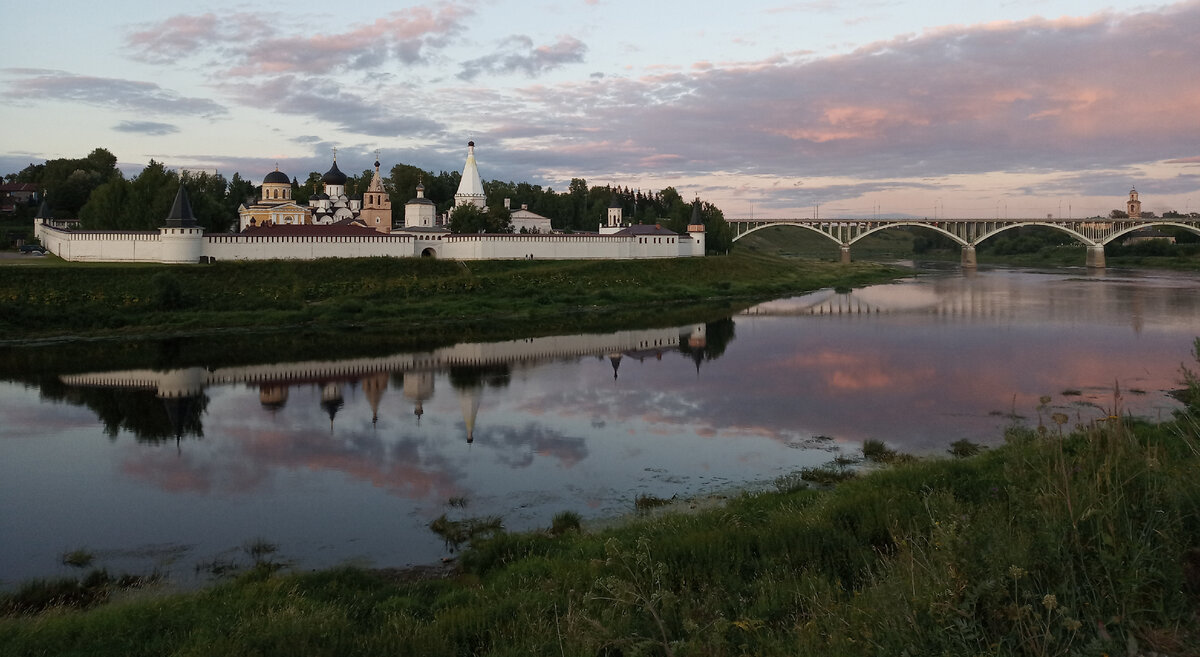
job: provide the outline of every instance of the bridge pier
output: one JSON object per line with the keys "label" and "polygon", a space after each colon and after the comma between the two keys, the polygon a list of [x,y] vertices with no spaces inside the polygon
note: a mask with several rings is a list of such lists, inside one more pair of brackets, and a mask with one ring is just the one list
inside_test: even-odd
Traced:
{"label": "bridge pier", "polygon": [[840,264],[847,264],[851,263],[850,246],[845,244],[840,246]]}
{"label": "bridge pier", "polygon": [[968,268],[972,269],[977,266],[976,249],[974,245],[969,244],[962,246],[961,265],[964,268]]}
{"label": "bridge pier", "polygon": [[1103,245],[1092,245],[1088,247],[1086,266],[1089,268],[1101,269],[1106,267],[1105,252]]}

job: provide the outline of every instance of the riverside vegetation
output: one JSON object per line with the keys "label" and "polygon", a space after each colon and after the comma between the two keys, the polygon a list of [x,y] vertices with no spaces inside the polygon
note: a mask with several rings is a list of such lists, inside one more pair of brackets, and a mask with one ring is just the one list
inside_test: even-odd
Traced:
{"label": "riverside vegetation", "polygon": [[875,465],[836,484],[812,488],[791,477],[780,478],[774,491],[742,493],[719,508],[689,513],[655,513],[597,532],[578,531],[578,517],[563,514],[548,531],[511,534],[494,527],[470,542],[454,569],[437,575],[344,568],[306,574],[281,574],[278,565],[262,559],[238,577],[204,590],[179,594],[118,590],[107,573],[91,574],[102,594],[54,597],[53,583],[35,582],[0,600],[0,654],[255,655],[339,654],[506,655],[1195,655],[1200,649],[1200,442],[1200,379],[1185,367],[1184,409],[1172,421],[1151,425],[1122,415],[1118,388],[1108,412],[1091,421],[1056,413],[1044,397],[1037,429],[1011,429],[1003,446],[981,451],[957,442],[946,458],[916,459],[892,453],[882,444],[863,445]]}
{"label": "riverside vegetation", "polygon": [[123,336],[182,334],[228,329],[390,330],[427,334],[450,331],[466,336],[535,330],[540,334],[625,327],[651,316],[668,323],[672,312],[728,312],[755,301],[837,285],[848,286],[884,281],[902,274],[899,269],[868,263],[846,265],[799,261],[745,253],[726,257],[668,259],[653,261],[483,261],[467,263],[421,259],[381,258],[303,261],[228,262],[186,266],[66,263],[54,257],[38,258],[35,264],[0,264],[0,341],[87,336]]}

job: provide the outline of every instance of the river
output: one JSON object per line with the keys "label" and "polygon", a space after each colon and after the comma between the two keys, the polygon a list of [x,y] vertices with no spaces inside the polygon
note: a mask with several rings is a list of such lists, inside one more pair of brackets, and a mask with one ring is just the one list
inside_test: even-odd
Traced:
{"label": "river", "polygon": [[1035,426],[1057,413],[1072,425],[1120,412],[1158,420],[1180,407],[1172,397],[1200,330],[1200,276],[1189,273],[984,268],[967,275],[954,268],[848,292],[828,290],[759,305],[726,319],[682,327],[446,346],[420,351],[268,362],[177,365],[168,357],[113,367],[111,353],[94,365],[84,357],[53,366],[32,363],[0,380],[0,586],[74,572],[60,557],[81,548],[111,572],[161,572],[183,587],[211,581],[214,566],[247,565],[252,541],[279,546],[273,558],[301,571],[344,563],[388,567],[434,563],[454,551],[428,528],[433,519],[496,516],[510,529],[544,528],[558,511],[577,511],[588,522],[629,513],[637,496],[686,497],[768,485],[779,476],[858,452],[865,439],[880,439],[899,451],[939,455],[960,438],[995,446],[1012,423]]}

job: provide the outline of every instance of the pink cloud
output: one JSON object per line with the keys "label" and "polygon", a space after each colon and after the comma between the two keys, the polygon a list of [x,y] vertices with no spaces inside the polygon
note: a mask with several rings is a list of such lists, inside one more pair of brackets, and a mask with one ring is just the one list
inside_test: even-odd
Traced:
{"label": "pink cloud", "polygon": [[130,34],[127,38],[136,58],[155,63],[165,63],[194,52],[206,54],[227,65],[226,74],[241,76],[288,73],[326,74],[333,71],[374,67],[392,59],[411,64],[423,61],[430,50],[438,49],[463,28],[463,20],[474,11],[469,6],[444,1],[434,6],[413,7],[342,32],[313,34],[309,24],[294,27],[295,34],[287,34],[289,25],[265,24],[257,15],[241,13],[220,17],[213,14],[175,16]]}

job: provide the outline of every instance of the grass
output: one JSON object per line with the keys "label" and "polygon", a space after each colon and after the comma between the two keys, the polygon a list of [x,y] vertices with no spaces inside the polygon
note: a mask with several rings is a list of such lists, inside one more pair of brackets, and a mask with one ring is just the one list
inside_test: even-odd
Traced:
{"label": "grass", "polygon": [[635,510],[642,512],[648,511],[652,509],[669,505],[676,499],[674,498],[664,498],[652,495],[640,494],[634,499],[634,506]]}
{"label": "grass", "polygon": [[799,473],[801,479],[805,481],[823,485],[833,485],[853,478],[857,476],[857,471],[837,464],[803,469]]}
{"label": "grass", "polygon": [[882,441],[873,439],[869,439],[864,441],[862,449],[863,457],[868,460],[880,463],[886,463],[895,460],[897,456],[897,452],[889,447]]}
{"label": "grass", "polygon": [[563,511],[554,516],[550,529],[550,533],[556,536],[564,534],[570,531],[575,531],[577,532],[581,530],[581,517],[578,513],[571,511]]}
{"label": "grass", "polygon": [[454,520],[443,514],[429,524],[429,529],[443,538],[448,549],[456,550],[475,541],[501,532],[503,528],[502,519],[495,516]]}
{"label": "grass", "polygon": [[947,450],[949,454],[957,458],[965,458],[974,456],[981,452],[986,447],[966,439],[961,439],[951,444],[951,447]]}
{"label": "grass", "polygon": [[902,461],[820,490],[787,486],[774,492],[744,493],[716,509],[648,516],[594,533],[574,531],[510,534],[497,529],[472,541],[450,577],[400,577],[352,568],[288,575],[256,570],[195,593],[131,595],[81,611],[11,612],[0,620],[0,654],[208,654],[769,655],[1005,655],[1194,654],[1200,645],[1200,477],[1200,396],[1191,414],[1158,426],[1122,418],[1119,408],[1085,428],[1062,436],[1012,429],[1005,444],[967,458]]}
{"label": "grass", "polygon": [[94,560],[94,554],[87,550],[82,548],[78,548],[64,553],[61,558],[61,562],[65,565],[78,568],[84,568],[89,566]]}
{"label": "grass", "polygon": [[723,257],[645,261],[480,261],[465,268],[454,262],[422,259],[378,258],[343,260],[236,262],[181,266],[66,263],[53,257],[37,268],[0,265],[0,331],[9,341],[71,336],[132,336],[149,334],[191,334],[230,329],[277,330],[285,327],[315,330],[353,327],[357,330],[449,329],[466,331],[537,325],[550,332],[600,324],[619,326],[651,311],[660,315],[699,308],[725,312],[759,300],[836,285],[853,286],[894,278],[901,271],[864,262],[847,265],[775,258],[747,252]]}

